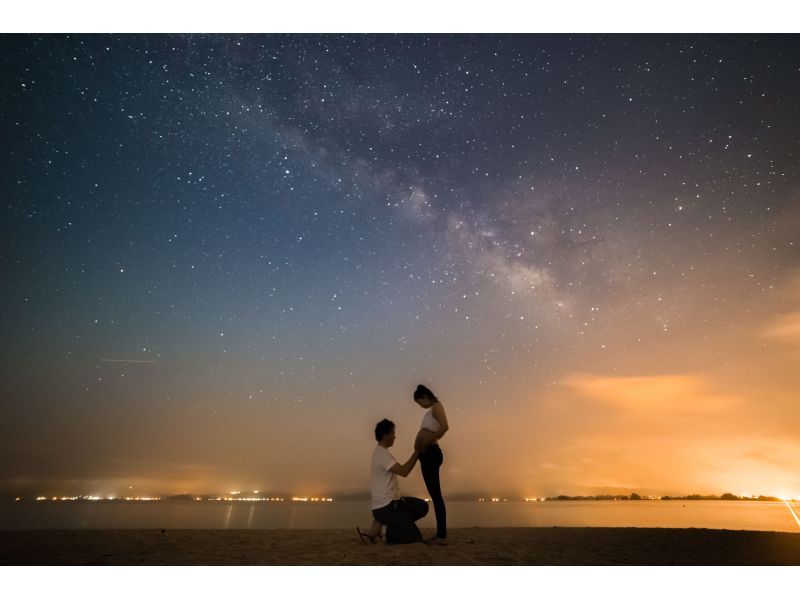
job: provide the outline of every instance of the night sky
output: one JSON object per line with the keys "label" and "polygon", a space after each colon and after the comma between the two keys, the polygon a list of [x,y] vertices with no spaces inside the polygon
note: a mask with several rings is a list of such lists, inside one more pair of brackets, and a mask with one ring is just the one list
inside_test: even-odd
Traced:
{"label": "night sky", "polygon": [[[314,492],[367,490],[374,422],[386,416],[397,423],[396,458],[406,460],[423,413],[410,396],[419,382],[433,388],[450,418],[441,483],[447,492],[594,493],[608,490],[800,495],[800,81],[800,37],[769,35],[406,35],[5,35],[1,36],[0,366],[3,414],[0,418],[0,492],[199,492],[245,490]],[[400,484],[404,491],[425,495],[417,470]]]}

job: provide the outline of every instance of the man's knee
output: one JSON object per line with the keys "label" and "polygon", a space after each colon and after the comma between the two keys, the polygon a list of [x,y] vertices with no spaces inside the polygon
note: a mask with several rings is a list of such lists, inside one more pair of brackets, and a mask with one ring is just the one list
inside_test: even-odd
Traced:
{"label": "man's knee", "polygon": [[425,500],[413,497],[406,497],[405,501],[414,519],[417,520],[428,514],[429,506]]}

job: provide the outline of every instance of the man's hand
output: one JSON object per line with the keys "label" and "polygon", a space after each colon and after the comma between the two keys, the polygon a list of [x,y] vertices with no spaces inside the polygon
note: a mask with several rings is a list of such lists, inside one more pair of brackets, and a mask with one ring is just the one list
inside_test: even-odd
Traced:
{"label": "man's hand", "polygon": [[426,429],[420,429],[415,439],[414,445],[414,449],[420,452],[429,446],[436,438],[436,434]]}

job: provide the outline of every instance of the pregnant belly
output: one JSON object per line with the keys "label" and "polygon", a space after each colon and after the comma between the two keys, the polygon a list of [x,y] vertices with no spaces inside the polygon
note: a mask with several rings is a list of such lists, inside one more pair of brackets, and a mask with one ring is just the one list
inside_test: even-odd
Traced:
{"label": "pregnant belly", "polygon": [[421,450],[426,446],[434,442],[436,434],[429,430],[423,428],[419,430],[415,440],[415,450]]}

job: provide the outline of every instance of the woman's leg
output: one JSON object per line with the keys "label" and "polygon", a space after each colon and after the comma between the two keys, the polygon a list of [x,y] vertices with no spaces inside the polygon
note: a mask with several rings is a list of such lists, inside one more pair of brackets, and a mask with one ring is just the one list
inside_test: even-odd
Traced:
{"label": "woman's leg", "polygon": [[437,537],[443,539],[447,537],[446,516],[446,510],[441,491],[439,475],[440,466],[443,462],[443,455],[438,447],[432,451],[430,447],[420,458],[422,474],[429,494],[433,503],[437,524]]}

